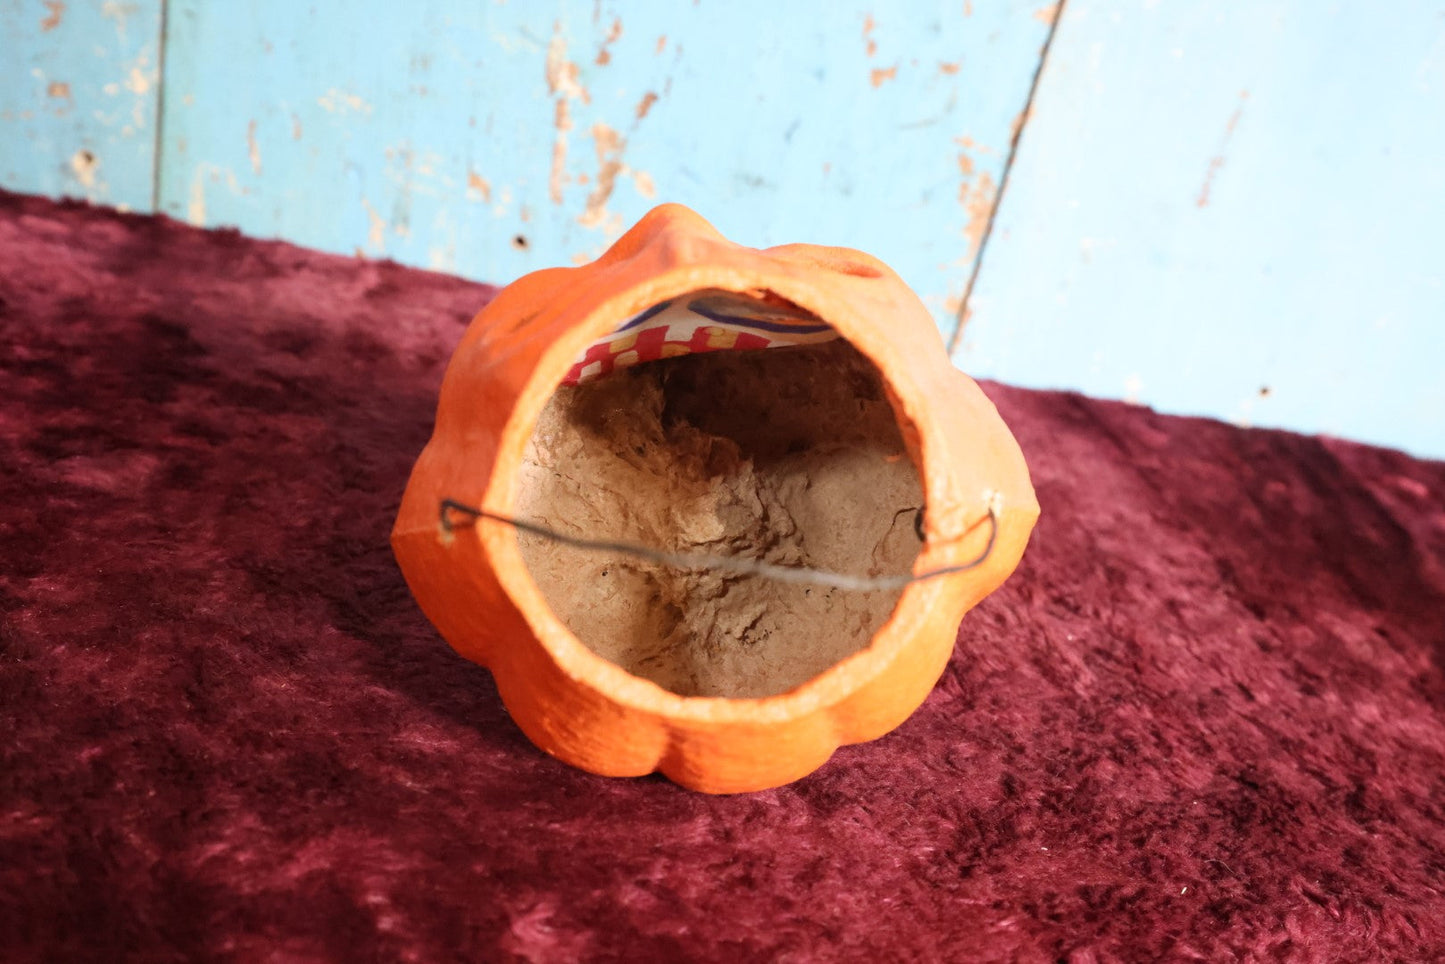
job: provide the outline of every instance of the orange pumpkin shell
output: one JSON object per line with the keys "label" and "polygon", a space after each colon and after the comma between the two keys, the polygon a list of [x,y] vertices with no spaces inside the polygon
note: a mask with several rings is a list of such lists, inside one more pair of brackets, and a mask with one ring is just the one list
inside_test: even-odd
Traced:
{"label": "orange pumpkin shell", "polygon": [[[395,555],[419,606],[458,653],[490,668],[513,720],[537,746],[564,761],[600,775],[633,776],[659,771],[684,786],[714,794],[758,790],[794,781],[822,765],[839,746],[875,739],[899,725],[920,705],[940,676],[952,652],[961,617],[1014,571],[1039,512],[1023,456],[997,411],[974,382],[951,365],[934,321],[920,300],[882,262],[854,250],[797,244],[756,251],[729,242],[701,217],[677,204],[655,208],[595,263],[531,273],[506,288],[470,323],[443,381],[433,436],[413,468],[392,536]],[[824,319],[880,371],[908,447],[918,467],[926,501],[925,539],[914,572],[966,563],[983,552],[989,528],[978,524],[991,503],[997,508],[998,538],[985,563],[971,571],[909,585],[870,645],[787,693],[759,698],[681,697],[594,654],[553,614],[522,561],[515,530],[492,520],[444,534],[439,523],[439,502],[448,498],[509,515],[514,501],[513,482],[538,416],[576,359],[587,347],[648,306],[700,289],[774,293]]]}

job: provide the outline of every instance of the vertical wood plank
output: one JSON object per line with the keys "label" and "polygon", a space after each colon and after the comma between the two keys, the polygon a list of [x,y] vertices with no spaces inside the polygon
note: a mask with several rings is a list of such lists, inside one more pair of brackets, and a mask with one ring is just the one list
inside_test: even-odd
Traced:
{"label": "vertical wood plank", "polygon": [[1300,0],[1213,4],[1067,0],[980,272],[955,360],[966,370],[1028,386],[1074,388],[1096,396],[1135,399],[1168,411],[1354,437],[1445,458],[1445,241],[1445,2],[1404,0],[1383,4],[1316,3]]}
{"label": "vertical wood plank", "polygon": [[163,210],[199,224],[227,224],[333,251],[364,253],[501,282],[542,266],[592,258],[653,204],[672,199],[693,206],[731,236],[758,246],[804,239],[865,248],[892,263],[932,306],[945,333],[950,330],[992,203],[1013,129],[1028,94],[1053,7],[1045,3],[996,0],[894,4],[852,0],[824,6],[759,0],[704,0],[695,4],[417,2],[368,8],[368,17],[341,0],[256,0],[241,5],[172,0],[161,187]]}
{"label": "vertical wood plank", "polygon": [[52,0],[0,0],[0,185],[15,191],[77,198],[145,211],[152,206],[154,189],[162,0],[87,2]]}

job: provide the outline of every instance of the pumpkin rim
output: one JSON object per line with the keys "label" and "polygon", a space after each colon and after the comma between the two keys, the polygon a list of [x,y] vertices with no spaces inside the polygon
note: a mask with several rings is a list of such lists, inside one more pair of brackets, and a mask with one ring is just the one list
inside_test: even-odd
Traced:
{"label": "pumpkin rim", "polygon": [[[880,329],[855,313],[850,298],[827,292],[794,269],[788,253],[840,257],[883,269],[876,277],[849,276],[824,262],[817,266],[831,276],[826,286],[844,290],[870,282],[908,290],[900,278],[877,259],[852,249],[791,245],[759,251],[711,236],[721,243],[702,260],[672,266],[617,291],[600,284],[601,296],[569,299],[547,314],[553,324],[566,319],[563,334],[539,354],[498,437],[497,456],[484,489],[484,507],[509,515],[515,503],[517,473],[541,413],[577,357],[598,338],[613,331],[629,317],[667,299],[710,287],[744,295],[764,289],[785,298],[827,323],[877,370],[901,433],[917,438],[916,468],[926,507],[943,500],[927,471],[931,452],[944,447],[931,420],[914,417],[928,405],[920,392],[927,379],[895,381],[889,372],[900,361]],[[764,723],[800,719],[842,702],[904,655],[931,606],[945,604],[944,586],[985,575],[966,573],[908,585],[866,645],[790,690],[764,697],[683,696],[633,674],[590,649],[554,613],[523,560],[515,528],[484,519],[465,536],[481,540],[480,549],[499,584],[545,651],[567,676],[624,706],[678,721],[721,723]],[[972,528],[946,542],[937,538],[935,512],[925,512],[924,540],[911,571],[946,564],[963,545],[982,541]],[[606,257],[592,268],[607,271]]]}

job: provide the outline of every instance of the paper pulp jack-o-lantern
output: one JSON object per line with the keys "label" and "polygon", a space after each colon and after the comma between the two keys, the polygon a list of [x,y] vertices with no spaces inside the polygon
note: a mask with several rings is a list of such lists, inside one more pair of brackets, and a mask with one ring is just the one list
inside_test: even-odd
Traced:
{"label": "paper pulp jack-o-lantern", "polygon": [[[1019,447],[975,382],[952,367],[932,318],[917,297],[881,262],[857,251],[798,244],[756,251],[729,242],[690,209],[668,204],[653,210],[594,264],[530,273],[502,291],[474,320],[454,354],[443,382],[433,436],[414,467],[393,533],[394,554],[420,607],[457,652],[488,667],[515,722],[538,747],[571,764],[605,776],[662,774],[707,793],[748,791],[781,785],[814,771],[840,746],[881,737],[917,708],[945,669],[963,614],[1004,581],[1017,565],[1039,510]],[[757,561],[766,568],[853,574],[860,586],[777,579],[768,571],[685,562],[720,558]],[[476,506],[485,514],[466,527],[448,525],[444,505]],[[901,585],[903,575],[962,570]]]}

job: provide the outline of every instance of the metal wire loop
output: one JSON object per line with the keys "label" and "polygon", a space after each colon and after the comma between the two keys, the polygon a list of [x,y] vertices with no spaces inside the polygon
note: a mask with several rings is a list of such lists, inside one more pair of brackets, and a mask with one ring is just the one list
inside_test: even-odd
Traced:
{"label": "metal wire loop", "polygon": [[[564,533],[532,521],[511,517],[449,499],[441,499],[438,519],[442,533],[450,537],[458,527],[471,526],[481,519],[498,522],[556,543],[587,551],[619,554],[677,569],[722,571],[758,576],[780,582],[854,591],[874,591],[899,589],[911,584],[969,571],[982,565],[992,553],[998,537],[998,516],[992,500],[987,503],[988,539],[982,553],[971,562],[929,570],[920,573],[877,577],[858,576],[809,567],[784,566],[748,557],[673,552],[628,542],[585,538]],[[922,536],[922,513],[921,509],[914,523]],[[458,523],[453,514],[465,516],[465,522]]]}

